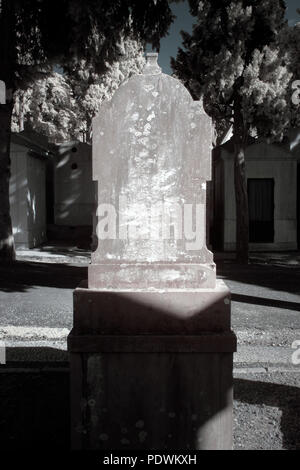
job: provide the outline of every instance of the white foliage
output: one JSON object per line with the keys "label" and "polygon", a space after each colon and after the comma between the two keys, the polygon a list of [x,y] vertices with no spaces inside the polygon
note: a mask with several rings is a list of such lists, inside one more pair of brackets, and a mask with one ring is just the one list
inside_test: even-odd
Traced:
{"label": "white foliage", "polygon": [[[272,138],[280,138],[293,121],[295,110],[291,111],[291,84],[298,72],[300,80],[300,23],[292,29],[284,26],[280,3],[267,0],[246,3],[238,0],[230,2],[228,6],[204,0],[198,2],[197,21],[192,36],[185,34],[184,45],[187,50],[179,50],[175,65],[175,72],[191,90],[196,97],[203,96],[206,110],[216,121],[231,123],[235,120],[234,109],[235,99],[239,102],[243,118],[243,128],[246,133],[257,133]],[[269,33],[269,39],[265,39],[262,23]],[[257,41],[260,45],[259,49],[253,46]]]}
{"label": "white foliage", "polygon": [[[260,130],[270,134],[270,137],[282,138],[285,130],[288,128],[291,118],[290,113],[290,104],[288,92],[287,92],[292,75],[288,70],[282,52],[278,47],[273,49],[265,45],[262,52],[255,50],[253,54],[252,62],[246,67],[243,75],[244,81],[241,91],[243,106],[244,121],[255,127],[258,120],[260,124]],[[265,121],[266,129],[262,129]],[[273,123],[271,129],[269,122]]]}
{"label": "white foliage", "polygon": [[289,85],[289,99],[291,103],[291,119],[293,127],[300,127],[300,89],[299,85],[300,77],[300,22],[295,25],[295,26],[286,28],[281,35],[282,49],[285,53],[287,57],[287,62],[290,70],[292,74]]}
{"label": "white foliage", "polygon": [[26,123],[36,131],[48,136],[50,141],[61,142],[75,138],[84,141],[91,139],[91,120],[99,110],[103,101],[111,98],[113,94],[124,80],[133,74],[140,73],[145,63],[141,42],[131,39],[127,39],[118,44],[119,60],[111,65],[107,63],[107,70],[103,73],[97,73],[92,65],[83,60],[74,64],[73,68],[63,75],[56,72],[45,73],[43,77],[37,77],[26,90],[18,90],[15,94],[15,101],[12,124],[12,131],[19,132],[23,130]]}

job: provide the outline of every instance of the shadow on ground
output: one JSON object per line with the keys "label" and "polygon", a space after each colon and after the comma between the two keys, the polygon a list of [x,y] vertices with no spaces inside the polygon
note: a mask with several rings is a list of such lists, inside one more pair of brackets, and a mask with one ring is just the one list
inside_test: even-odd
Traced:
{"label": "shadow on ground", "polygon": [[29,363],[26,368],[5,371],[6,366],[0,366],[0,448],[4,450],[55,450],[59,449],[65,450],[70,448],[69,430],[70,426],[69,405],[69,372],[67,368],[44,369],[42,365],[31,368]]}
{"label": "shadow on ground", "polygon": [[17,262],[0,267],[0,291],[9,292],[24,292],[34,286],[45,286],[50,287],[75,289],[81,281],[87,278],[87,266],[50,263],[46,263],[23,261],[15,261]]}
{"label": "shadow on ground", "polygon": [[225,280],[235,281],[241,283],[263,287],[276,291],[282,291],[294,294],[300,294],[300,266],[294,266],[290,265],[286,266],[281,266],[258,264],[241,265],[231,262],[219,262],[217,265],[217,275]]}
{"label": "shadow on ground", "polygon": [[276,299],[271,299],[248,295],[231,293],[231,300],[237,302],[255,305],[266,306],[271,307],[275,307],[283,309],[298,311],[300,312],[300,302],[295,302],[287,301]]}
{"label": "shadow on ground", "polygon": [[[59,263],[46,263],[30,261],[17,261],[11,264],[0,266],[0,290],[9,292],[18,291],[22,292],[33,286],[44,286],[60,288],[76,288],[80,281],[87,278],[87,266]],[[300,295],[300,266],[279,266],[258,264],[240,265],[230,262],[226,263],[219,261],[217,267],[217,275],[225,280],[236,281],[236,282],[264,287],[271,289]],[[232,294],[236,296],[235,300],[240,302],[255,303],[265,300],[255,297]],[[300,309],[299,304],[295,302],[280,302],[280,308],[292,308],[296,310]],[[266,299],[262,305],[270,305],[270,299]],[[278,300],[274,301],[274,306],[277,306]]]}
{"label": "shadow on ground", "polygon": [[[281,411],[280,429],[278,429],[282,436],[282,449],[293,450],[300,450],[300,388],[295,386],[265,382],[236,378],[234,381],[234,400],[252,405],[264,405],[270,407],[277,408]],[[270,432],[268,424],[267,417],[265,417],[266,422],[265,425],[266,433]],[[270,441],[270,436],[268,436],[268,441]],[[252,427],[251,432],[254,432]],[[247,435],[245,439],[247,442]]]}
{"label": "shadow on ground", "polygon": [[[27,363],[23,364],[22,368],[10,365],[0,366],[0,437],[1,449],[11,450],[15,451],[21,449],[31,450],[35,449],[68,450],[70,446],[69,432],[70,428],[69,397],[69,371],[67,363],[41,363],[39,365]],[[282,449],[300,449],[300,389],[297,387],[243,379],[234,379],[234,394],[235,400],[250,405],[264,405],[279,408],[281,413],[280,431],[282,435]],[[246,446],[250,436],[246,435],[243,438]],[[266,421],[266,432],[268,432],[268,425]],[[248,433],[256,432],[253,428]]]}

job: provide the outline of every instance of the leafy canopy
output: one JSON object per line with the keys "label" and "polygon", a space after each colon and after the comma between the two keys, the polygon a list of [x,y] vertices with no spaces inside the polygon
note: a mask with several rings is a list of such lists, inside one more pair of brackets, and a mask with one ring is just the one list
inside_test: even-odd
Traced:
{"label": "leafy canopy", "polygon": [[35,66],[41,67],[56,64],[63,64],[65,68],[83,59],[89,64],[93,65],[98,74],[106,70],[108,63],[112,63],[118,58],[119,44],[123,38],[133,36],[141,40],[151,43],[154,48],[159,49],[159,40],[166,34],[173,19],[168,0],[84,0],[18,0],[0,0],[0,61],[1,65],[0,78],[15,89],[25,82],[27,78],[31,78]]}
{"label": "leafy canopy", "polygon": [[288,28],[285,19],[285,3],[280,0],[189,0],[191,13],[198,18],[191,35],[182,31],[184,49],[179,50],[176,60],[172,59],[172,66],[176,75],[183,80],[195,98],[203,97],[206,110],[220,126],[234,123],[234,106],[237,102],[242,116],[243,126],[239,129],[241,133],[247,134],[251,131],[273,138],[280,138],[291,121],[291,104],[287,91],[290,86],[292,74],[288,66],[289,62],[288,51],[282,44],[282,33]]}
{"label": "leafy canopy", "polygon": [[132,38],[126,38],[119,43],[119,50],[118,59],[112,64],[107,64],[106,71],[100,74],[96,72],[94,66],[83,59],[73,64],[73,68],[69,67],[67,71],[63,74],[51,71],[33,80],[26,89],[19,89],[15,92],[12,128],[13,132],[20,132],[26,126],[46,136],[53,142],[60,142],[73,139],[91,142],[91,120],[98,112],[102,103],[106,99],[110,99],[121,83],[135,73],[140,73],[145,64],[143,43]]}

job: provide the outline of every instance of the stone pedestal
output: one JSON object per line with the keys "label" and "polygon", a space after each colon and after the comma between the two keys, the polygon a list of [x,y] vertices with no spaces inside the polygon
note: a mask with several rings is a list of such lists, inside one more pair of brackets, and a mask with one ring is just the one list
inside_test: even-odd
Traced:
{"label": "stone pedestal", "polygon": [[69,344],[72,351],[71,369],[72,385],[72,444],[74,449],[171,450],[198,450],[232,449],[232,351],[235,346],[235,338],[229,333],[211,335],[155,337],[144,339],[140,337],[109,336],[86,338],[71,336]]}
{"label": "stone pedestal", "polygon": [[74,327],[68,339],[71,365],[72,445],[74,449],[173,450],[192,449],[230,449],[232,444],[232,367],[236,338],[230,328],[230,292],[223,282],[217,280],[213,258],[205,243],[206,213],[206,183],[210,178],[211,123],[200,102],[194,102],[188,92],[178,80],[162,74],[156,62],[156,54],[149,54],[144,74],[133,77],[118,90],[111,101],[105,104],[93,122],[93,177],[98,183],[97,235],[98,245],[93,254],[87,281],[74,291]]}
{"label": "stone pedestal", "polygon": [[162,292],[88,289],[85,283],[74,291],[74,327],[68,339],[68,347],[71,354],[72,444],[75,449],[154,449],[158,450],[175,449],[230,449],[232,445],[232,364],[236,343],[235,335],[230,331],[230,294],[223,281],[217,281],[215,288],[181,290],[175,289]]}

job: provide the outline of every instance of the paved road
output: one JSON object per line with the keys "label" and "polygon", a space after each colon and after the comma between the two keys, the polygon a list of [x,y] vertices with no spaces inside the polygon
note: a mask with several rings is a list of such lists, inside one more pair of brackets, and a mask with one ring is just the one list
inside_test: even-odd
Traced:
{"label": "paved road", "polygon": [[35,262],[20,262],[7,267],[0,267],[0,325],[29,326],[49,327],[58,328],[72,328],[72,293],[81,281],[87,277],[87,267],[83,265],[72,265]]}
{"label": "paved road", "polygon": [[[237,363],[248,363],[271,364],[273,359],[274,364],[288,365],[293,351],[291,347],[293,341],[300,339],[300,265],[283,265],[253,264],[249,266],[239,266],[231,262],[219,261],[217,271],[219,277],[225,280],[232,292],[232,326],[238,336],[239,344],[239,351],[235,358]],[[0,339],[5,340],[7,345],[21,345],[25,339],[27,345],[38,346],[55,346],[59,349],[65,348],[65,339],[72,326],[72,291],[87,275],[88,257],[69,257],[52,258],[36,255],[35,261],[22,261],[8,267],[0,267]],[[35,262],[42,259],[47,262]]]}

